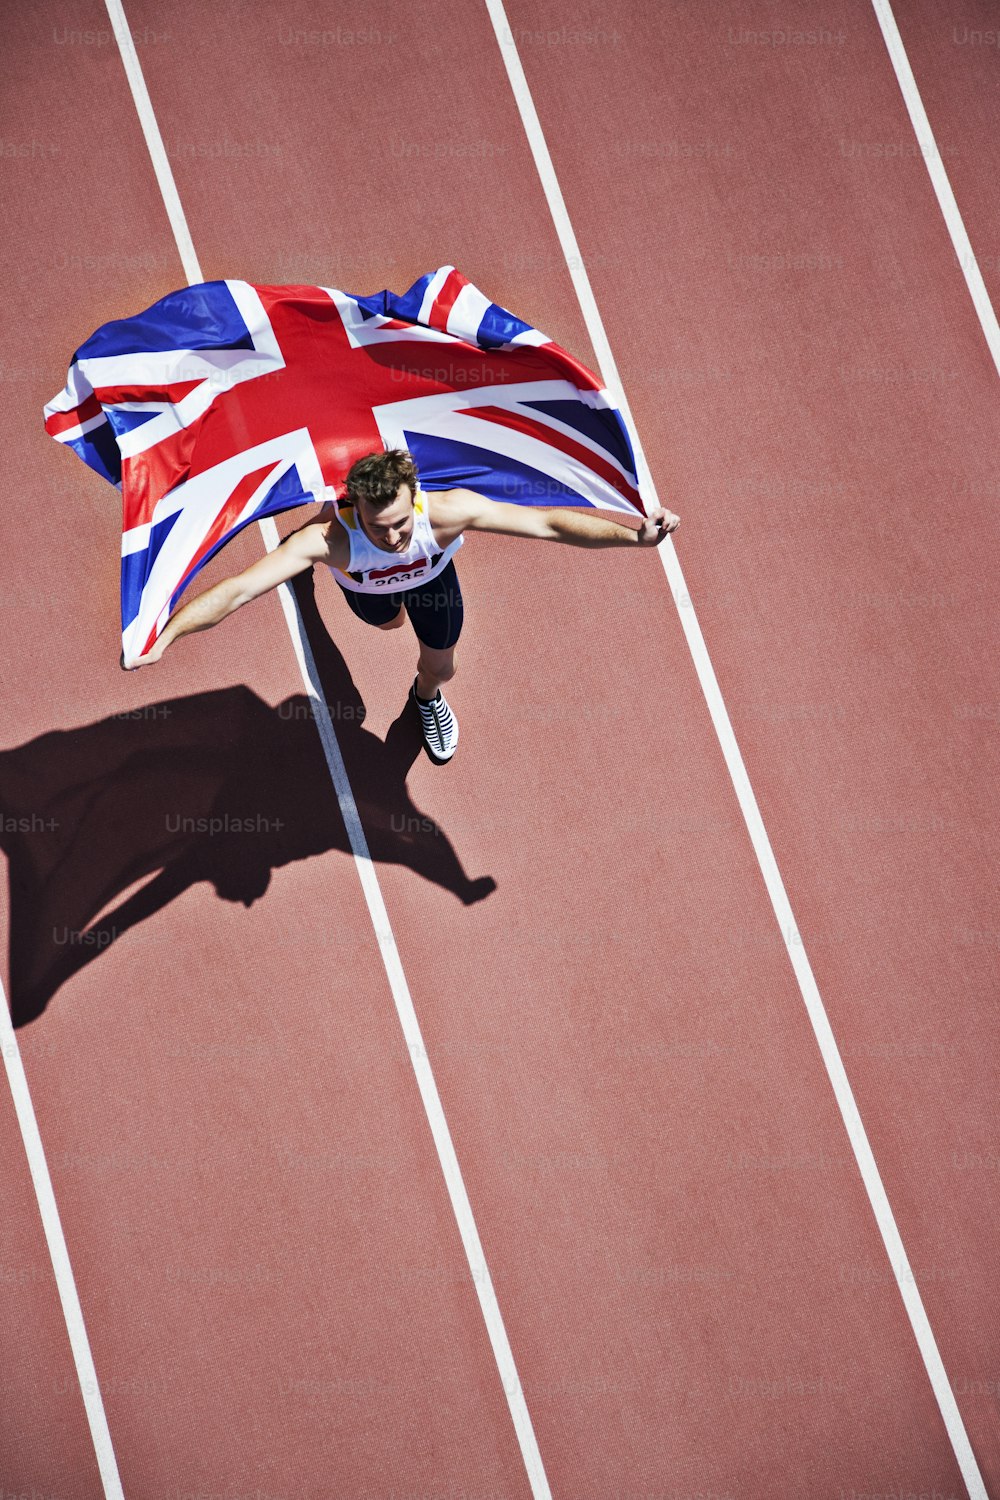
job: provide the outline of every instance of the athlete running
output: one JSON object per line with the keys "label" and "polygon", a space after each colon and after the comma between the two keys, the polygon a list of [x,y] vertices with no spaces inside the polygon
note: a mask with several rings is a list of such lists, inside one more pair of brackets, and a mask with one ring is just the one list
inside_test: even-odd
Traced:
{"label": "athlete running", "polygon": [[426,492],[420,488],[416,465],[407,451],[395,449],[358,459],[347,475],[345,500],[323,506],[318,517],[288,536],[277,548],[240,574],[220,582],[181,608],[167,623],[153,647],[134,666],[155,662],[176,638],[214,626],[243,605],[320,562],[329,566],[350,607],[361,619],[384,630],[400,628],[409,615],[419,642],[417,672],[410,691],[419,711],[425,749],[435,764],[449,761],[458,745],[458,723],[440,688],[456,674],[455,649],[463,624],[463,601],[453,558],[468,530],[553,540],[579,546],[656,546],[679,525],[679,517],[660,507],[636,529],[584,509],[528,506],[494,501],[466,488]]}

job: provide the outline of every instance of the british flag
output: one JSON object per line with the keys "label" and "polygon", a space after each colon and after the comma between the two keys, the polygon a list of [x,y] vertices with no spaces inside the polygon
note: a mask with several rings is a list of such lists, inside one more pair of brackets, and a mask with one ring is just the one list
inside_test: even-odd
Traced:
{"label": "british flag", "polygon": [[406,293],[359,296],[320,286],[271,286],[224,279],[177,290],[136,316],[103,325],[75,354],[66,386],[45,408],[46,430],[121,491],[123,516],[121,595],[123,658],[130,666],[150,649],[186,587],[215,553],[250,521],[336,496],[353,461],[367,453],[397,446],[413,453],[424,489],[470,487],[490,497],[526,504],[586,505],[643,514],[634,457],[625,424],[595,374],[536,329],[491,301],[451,265],[421,277]]}

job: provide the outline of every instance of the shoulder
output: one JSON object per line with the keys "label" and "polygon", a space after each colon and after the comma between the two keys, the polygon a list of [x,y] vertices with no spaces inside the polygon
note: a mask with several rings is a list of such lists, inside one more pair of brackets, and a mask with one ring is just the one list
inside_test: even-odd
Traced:
{"label": "shoulder", "polygon": [[283,546],[312,562],[322,562],[337,566],[347,563],[350,551],[349,539],[343,526],[336,518],[335,507],[324,505],[318,517],[302,526],[285,538]]}
{"label": "shoulder", "polygon": [[350,559],[351,544],[349,534],[343,521],[339,517],[337,505],[325,505],[316,525],[322,531],[326,551],[322,560],[335,567],[345,567]]}
{"label": "shoulder", "polygon": [[447,541],[452,540],[467,528],[473,527],[485,508],[490,508],[494,502],[472,490],[462,488],[425,492],[427,496],[428,517],[439,540],[445,540],[444,533],[448,533]]}

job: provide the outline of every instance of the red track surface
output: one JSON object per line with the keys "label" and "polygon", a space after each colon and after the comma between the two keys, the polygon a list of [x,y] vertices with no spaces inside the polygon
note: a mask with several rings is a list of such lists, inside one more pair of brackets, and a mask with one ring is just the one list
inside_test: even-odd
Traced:
{"label": "red track surface", "polygon": [[[38,147],[4,162],[10,326],[32,334],[7,355],[10,440],[28,461],[4,474],[9,642],[0,801],[59,825],[11,844],[10,988],[16,1010],[75,931],[166,869],[19,1033],[126,1495],[523,1497],[530,1490],[350,852],[275,595],[129,678],[117,670],[115,497],[43,436],[39,417],[74,348],[98,323],[147,303],[184,280],[116,49],[66,37],[108,27],[97,4],[8,10],[4,140]],[[404,705],[413,641],[366,631],[323,579],[307,620],[554,1496],[962,1494],[962,1484],[759,873],[658,559],[480,538],[459,559],[468,612],[452,699],[463,725],[460,758],[443,773],[416,755]],[[660,495],[684,517],[677,546],[760,806],[986,1484],[1000,1487],[996,1309],[995,790],[996,376],[920,155],[887,151],[914,136],[872,12],[829,0],[820,24],[844,40],[782,49],[741,41],[745,29],[796,25],[790,5],[639,5],[509,4],[508,16]],[[351,18],[294,6],[129,5],[128,15],[204,275],[397,290],[444,260],[585,359],[594,360],[484,6],[397,3]],[[4,1486],[87,1500],[102,1493],[15,1120],[3,1104]],[[989,120],[997,54],[948,43],[951,26],[989,27],[986,5],[899,6],[900,28],[989,288],[998,295]],[[283,824],[266,835],[167,846],[167,819],[223,809]],[[218,578],[261,551],[249,534],[213,566]],[[382,32],[383,51],[342,41],[359,24]],[[295,32],[341,26],[340,42],[296,41]],[[604,43],[569,41],[562,27],[603,29]],[[483,875],[496,893],[465,904]]]}

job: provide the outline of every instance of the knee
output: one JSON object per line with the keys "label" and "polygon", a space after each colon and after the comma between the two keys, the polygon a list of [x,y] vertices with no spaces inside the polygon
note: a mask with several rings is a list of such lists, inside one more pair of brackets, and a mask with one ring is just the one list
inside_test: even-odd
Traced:
{"label": "knee", "polygon": [[438,682],[443,683],[451,681],[455,676],[457,669],[457,663],[453,652],[450,658],[447,662],[430,665],[422,660],[420,664],[424,671]]}

